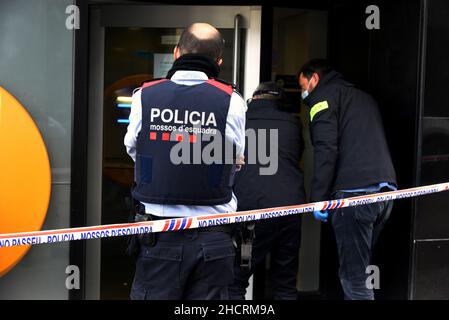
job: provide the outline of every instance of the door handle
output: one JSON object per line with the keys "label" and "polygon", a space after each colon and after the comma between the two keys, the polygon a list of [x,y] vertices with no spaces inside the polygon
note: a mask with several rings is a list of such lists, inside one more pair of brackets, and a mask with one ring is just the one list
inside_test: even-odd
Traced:
{"label": "door handle", "polygon": [[241,42],[241,33],[240,35],[241,22],[242,16],[239,14],[237,14],[234,19],[234,28],[233,61],[232,81],[236,85],[236,89],[239,90],[240,85],[240,81],[239,77],[240,73],[240,61],[241,57],[240,56],[241,52],[240,48]]}

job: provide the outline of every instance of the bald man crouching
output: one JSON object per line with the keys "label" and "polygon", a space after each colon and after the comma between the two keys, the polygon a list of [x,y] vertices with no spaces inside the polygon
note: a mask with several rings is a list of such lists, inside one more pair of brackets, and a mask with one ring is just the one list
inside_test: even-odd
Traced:
{"label": "bald man crouching", "polygon": [[[245,144],[245,120],[246,104],[240,95],[234,91],[232,85],[217,79],[222,61],[224,42],[218,30],[208,24],[196,23],[187,28],[182,34],[174,52],[175,63],[165,79],[157,79],[144,83],[133,95],[129,126],[124,141],[128,153],[135,162],[135,184],[132,197],[141,205],[135,221],[143,221],[182,218],[182,223],[168,223],[166,232],[136,236],[131,239],[128,250],[136,258],[136,271],[130,295],[131,299],[160,299],[171,300],[186,299],[217,300],[229,298],[227,287],[233,283],[235,250],[231,237],[232,225],[215,225],[197,229],[188,229],[194,215],[216,215],[237,210],[237,200],[232,190],[235,172],[242,162],[234,160],[243,157]],[[232,144],[235,154],[230,163],[223,157],[211,163],[201,159],[201,163],[177,163],[173,161],[171,151],[178,143],[186,143],[192,154],[217,139]],[[197,134],[203,131],[210,134]]]}

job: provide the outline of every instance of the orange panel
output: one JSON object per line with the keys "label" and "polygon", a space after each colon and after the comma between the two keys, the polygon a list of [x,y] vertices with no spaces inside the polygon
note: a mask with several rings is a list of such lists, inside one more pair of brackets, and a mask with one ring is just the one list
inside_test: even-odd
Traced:
{"label": "orange panel", "polygon": [[[22,105],[10,94],[0,86],[0,201],[0,234],[17,232],[34,231],[40,230],[45,219],[49,203],[51,190],[51,176],[50,165],[46,148],[43,140],[35,123]],[[0,278],[16,265],[30,249],[30,245],[4,248],[0,248]]]}

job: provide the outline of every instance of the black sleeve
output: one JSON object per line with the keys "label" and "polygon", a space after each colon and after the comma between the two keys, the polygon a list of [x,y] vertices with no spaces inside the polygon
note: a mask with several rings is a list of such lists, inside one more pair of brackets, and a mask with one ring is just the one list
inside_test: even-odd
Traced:
{"label": "black sleeve", "polygon": [[297,135],[299,138],[299,146],[300,144],[299,151],[299,160],[300,162],[302,158],[305,150],[305,143],[302,129],[303,127],[301,122],[300,119],[297,119]]}
{"label": "black sleeve", "polygon": [[291,121],[283,121],[280,123],[279,132],[278,153],[293,167],[298,167],[301,160],[304,149],[304,142],[302,132],[302,125],[300,121],[297,117],[291,116]]}
{"label": "black sleeve", "polygon": [[311,189],[311,202],[329,200],[338,154],[338,123],[337,110],[331,101],[324,101],[320,103],[327,103],[328,108],[318,108],[319,112],[313,114],[313,108],[320,104],[316,104],[311,108],[310,128],[311,138],[314,149],[314,171]]}

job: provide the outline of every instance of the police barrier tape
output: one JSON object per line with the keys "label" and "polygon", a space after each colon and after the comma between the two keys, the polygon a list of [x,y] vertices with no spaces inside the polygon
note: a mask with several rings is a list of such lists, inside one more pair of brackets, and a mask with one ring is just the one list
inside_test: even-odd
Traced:
{"label": "police barrier tape", "polygon": [[79,240],[94,239],[157,232],[165,232],[183,230],[250,221],[267,219],[322,210],[329,210],[347,207],[371,204],[373,203],[420,196],[445,191],[449,191],[449,183],[438,184],[413,188],[341,199],[298,205],[271,208],[222,214],[181,218],[131,223],[62,229],[5,234],[0,234],[0,247],[8,247],[22,245],[31,245]]}

